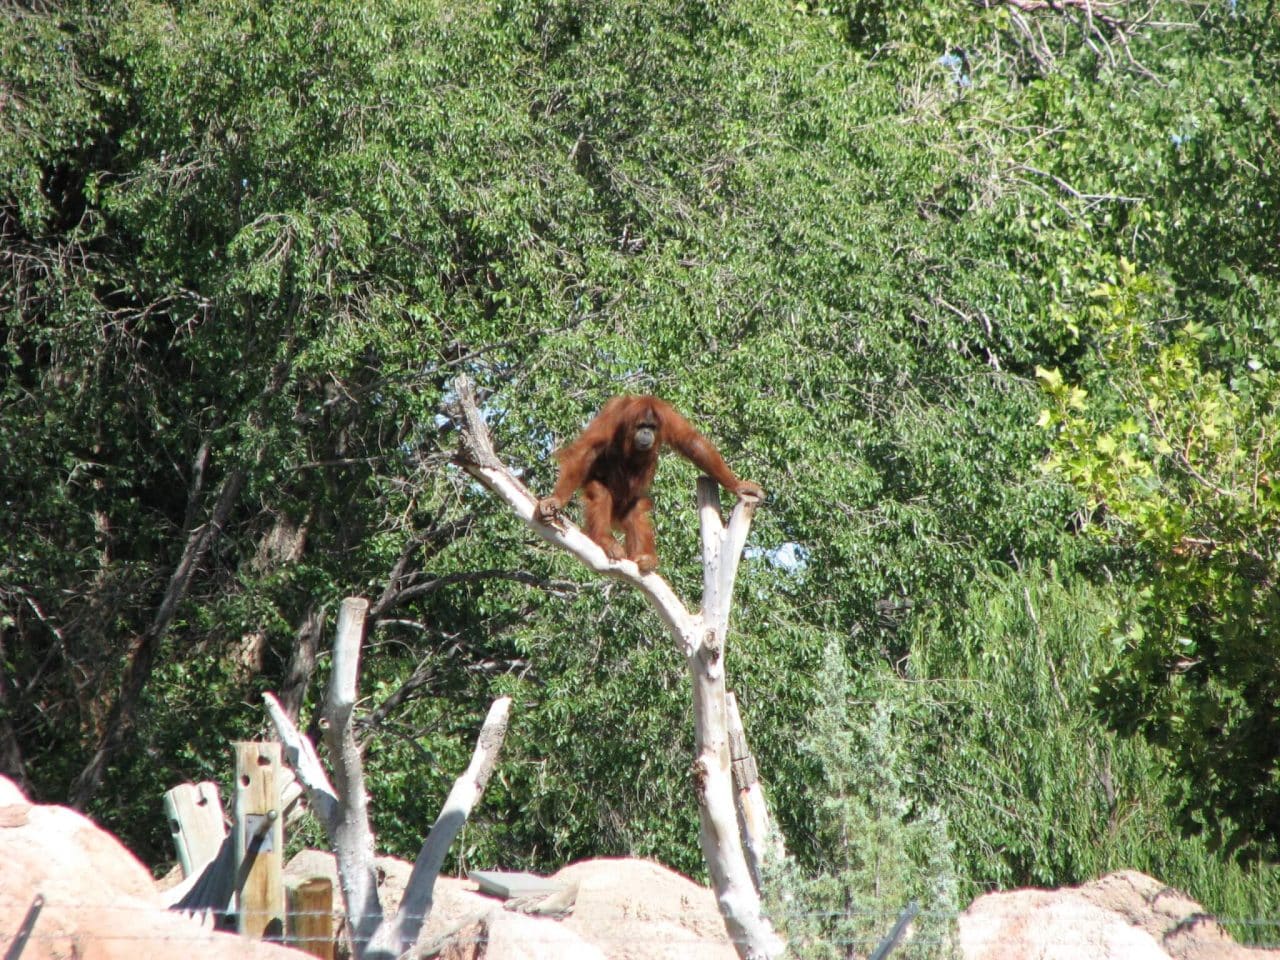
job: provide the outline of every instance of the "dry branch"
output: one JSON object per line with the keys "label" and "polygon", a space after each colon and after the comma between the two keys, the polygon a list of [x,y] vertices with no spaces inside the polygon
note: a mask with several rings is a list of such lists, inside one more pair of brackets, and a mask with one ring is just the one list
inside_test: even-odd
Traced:
{"label": "dry branch", "polygon": [[368,601],[350,597],[342,602],[333,654],[333,670],[321,721],[335,777],[329,778],[310,739],[303,735],[275,696],[264,693],[265,706],[285,749],[285,757],[306,789],[309,803],[323,826],[335,855],[354,954],[360,960],[393,960],[414,945],[430,913],[434,883],[446,853],[487,784],[503,742],[511,700],[505,696],[492,704],[470,765],[455,784],[421,850],[396,915],[385,920],[377,890],[373,832],[370,826],[362,763],[352,719],[357,693],[360,647],[363,642]]}
{"label": "dry branch", "polygon": [[704,571],[704,593],[701,611],[691,614],[664,579],[656,573],[642,574],[632,560],[613,561],[575,525],[561,518],[551,525],[536,520],[534,495],[498,460],[471,385],[464,377],[454,382],[462,437],[456,462],[509,506],[541,539],[574,555],[592,571],[631,583],[648,599],[685,658],[692,678],[696,748],[692,777],[701,820],[700,841],[727,930],[740,956],[757,960],[781,956],[786,947],[762,912],[759,893],[747,863],[741,838],[730,759],[724,668],[724,654],[733,585],[756,501],[744,498],[737,503],[726,528],[721,519],[718,485],[709,478],[700,478],[698,492]]}
{"label": "dry branch", "polygon": [[483,791],[492,773],[506,733],[511,703],[511,697],[502,697],[493,703],[481,730],[469,767],[456,781],[417,858],[396,916],[383,926],[374,943],[375,949],[386,949],[390,957],[396,957],[412,947],[421,933],[433,905],[434,884],[447,852]]}

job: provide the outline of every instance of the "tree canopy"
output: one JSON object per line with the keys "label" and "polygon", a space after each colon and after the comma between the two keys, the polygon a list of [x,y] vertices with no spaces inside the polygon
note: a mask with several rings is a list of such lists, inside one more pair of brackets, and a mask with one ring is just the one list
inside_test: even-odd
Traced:
{"label": "tree canopy", "polygon": [[[448,382],[461,371],[476,380],[502,454],[538,492],[555,482],[553,451],[616,392],[659,393],[714,439],[736,471],[766,487],[739,583],[730,669],[765,782],[802,869],[865,870],[830,816],[898,820],[928,841],[934,871],[944,833],[959,888],[1075,882],[1115,866],[1147,867],[1222,911],[1275,911],[1276,881],[1261,866],[1280,853],[1280,660],[1276,655],[1280,329],[1280,38],[1272,2],[940,3],[593,0],[294,2],[251,0],[38,0],[0,12],[0,491],[0,768],[45,799],[84,806],[154,864],[171,854],[154,805],[175,781],[226,776],[226,742],[265,731],[256,695],[269,688],[306,721],[323,676],[335,602],[354,593],[372,601],[361,723],[382,843],[410,852],[433,815],[420,798],[446,788],[491,697],[515,697],[506,755],[457,855],[463,864],[548,866],[589,854],[634,853],[700,871],[685,775],[692,740],[682,668],[638,599],[543,548],[451,464]],[[692,467],[670,457],[658,473],[655,516],[665,575],[685,594],[697,577]],[[861,757],[879,757],[891,781],[849,775]]]}

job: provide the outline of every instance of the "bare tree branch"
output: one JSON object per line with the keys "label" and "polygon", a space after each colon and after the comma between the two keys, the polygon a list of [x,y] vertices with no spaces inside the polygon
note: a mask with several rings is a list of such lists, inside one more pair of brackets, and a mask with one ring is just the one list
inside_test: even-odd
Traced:
{"label": "bare tree branch", "polygon": [[411,948],[419,937],[433,906],[434,885],[447,852],[488,783],[506,734],[511,703],[511,697],[501,697],[492,704],[481,730],[468,768],[456,781],[417,857],[396,915],[379,930],[370,952],[371,959],[384,949],[388,958],[395,958]]}
{"label": "bare tree branch", "polygon": [[361,756],[354,732],[353,716],[356,700],[360,650],[366,633],[368,601],[349,597],[341,605],[333,654],[333,672],[322,710],[326,743],[333,767],[333,781],[326,772],[310,739],[300,733],[288,712],[273,694],[264,694],[264,704],[284,746],[285,758],[307,793],[308,801],[324,828],[335,856],[354,954],[358,960],[394,960],[413,945],[430,913],[435,881],[447,851],[489,781],[503,742],[511,703],[510,697],[499,698],[491,707],[468,769],[458,778],[420,852],[396,915],[385,919],[377,889],[373,831],[370,824]]}
{"label": "bare tree branch", "polygon": [[485,570],[456,572],[435,577],[405,586],[395,591],[387,590],[380,601],[383,611],[391,609],[411,600],[420,598],[452,585],[467,583],[477,583],[492,580],[505,580],[540,588],[554,595],[567,596],[577,591],[577,585],[568,581],[562,581],[539,577],[526,571],[491,569]]}
{"label": "bare tree branch", "polygon": [[613,561],[576,526],[561,517],[551,525],[536,520],[535,497],[497,458],[470,381],[460,377],[454,383],[457,400],[455,416],[462,433],[457,463],[501,499],[542,539],[573,554],[592,571],[632,584],[648,599],[686,659],[692,682],[696,752],[691,774],[701,822],[700,841],[729,936],[743,960],[764,960],[782,955],[786,947],[765,918],[742,844],[731,766],[724,665],[730,601],[740,558],[756,503],[753,499],[739,499],[726,529],[720,517],[719,488],[713,479],[701,478],[698,491],[704,570],[704,593],[701,611],[691,614],[662,577],[655,573],[642,574],[632,560]]}
{"label": "bare tree branch", "polygon": [[326,609],[324,605],[310,604],[298,629],[281,688],[281,702],[290,719],[296,722],[314,673],[325,620]]}
{"label": "bare tree branch", "polygon": [[[224,478],[208,520],[191,532],[151,624],[132,644],[120,690],[111,707],[104,725],[104,732],[90,761],[78,776],[71,790],[71,805],[77,809],[84,809],[100,785],[108,762],[118,750],[132,724],[141,693],[152,672],[159,643],[175,616],[178,606],[186,596],[195,572],[224,528],[246,477],[244,470],[234,469]],[[203,468],[201,458],[205,453],[203,445],[196,462],[196,483]]]}
{"label": "bare tree branch", "polygon": [[274,695],[268,692],[263,694],[266,708],[284,747],[285,760],[307,792],[309,805],[321,822],[326,825],[332,820],[339,806],[339,801],[336,791],[322,765],[311,740],[300,732],[284,707]]}
{"label": "bare tree branch", "polygon": [[1026,50],[1043,70],[1062,54],[1061,50],[1055,52],[1045,35],[1044,26],[1055,18],[1080,30],[1080,40],[1111,68],[1117,67],[1123,60],[1131,68],[1146,77],[1156,79],[1152,71],[1139,61],[1132,50],[1131,41],[1140,32],[1159,29],[1184,28],[1190,24],[1154,20],[1157,2],[1148,0],[1144,4],[1138,0],[977,0],[977,5],[985,9],[1001,7],[1007,11],[1011,22],[1024,41]]}

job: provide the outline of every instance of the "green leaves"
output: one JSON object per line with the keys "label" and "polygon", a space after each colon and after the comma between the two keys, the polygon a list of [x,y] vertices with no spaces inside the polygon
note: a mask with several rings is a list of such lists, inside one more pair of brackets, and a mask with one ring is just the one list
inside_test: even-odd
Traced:
{"label": "green leaves", "polygon": [[[1074,880],[1101,863],[1102,837],[1081,825],[1058,856],[1052,816],[1098,777],[1055,775],[1080,730],[1104,744],[1078,689],[1063,712],[1049,670],[1087,673],[1110,720],[1178,750],[1175,765],[1131,764],[1134,791],[1180,790],[1192,820],[1247,823],[1262,850],[1280,833],[1266,799],[1276,690],[1266,638],[1275,620],[1276,378],[1280,365],[1274,33],[1258,11],[1212,12],[1188,30],[1127,33],[1125,51],[1062,11],[871,3],[511,2],[465,8],[426,0],[66,3],[47,16],[19,11],[0,19],[0,218],[5,223],[0,451],[9,467],[0,610],[27,767],[46,796],[62,792],[86,759],[133,639],[146,630],[190,533],[206,524],[224,477],[244,479],[165,640],[135,738],[98,811],[141,824],[119,784],[220,765],[223,736],[252,726],[241,705],[288,678],[317,606],[355,592],[386,600],[367,665],[369,755],[387,843],[411,852],[423,829],[423,790],[442,786],[495,690],[519,697],[491,819],[472,822],[466,854],[544,865],[570,856],[637,851],[699,869],[684,777],[687,730],[680,666],[632,599],[587,579],[448,466],[447,381],[458,371],[477,379],[503,455],[537,492],[553,483],[555,449],[612,393],[657,391],[682,408],[770,498],[754,524],[729,656],[762,768],[792,842],[812,868],[834,851],[816,815],[822,760],[795,751],[814,713],[822,650],[835,641],[845,664],[894,703],[859,743],[888,759],[895,725],[915,737],[886,803],[944,804],[976,881]],[[690,597],[699,586],[691,467],[670,461],[655,482],[663,571]],[[1011,569],[1052,571],[1072,602],[1107,607],[1054,650],[1026,642]],[[965,794],[988,762],[1008,772]],[[1177,842],[1155,825],[1161,861]],[[915,695],[954,680],[945,701]]]}
{"label": "green leaves", "polygon": [[[1269,831],[1275,812],[1256,803],[1256,781],[1276,762],[1274,747],[1254,741],[1247,732],[1272,717],[1270,704],[1253,700],[1252,694],[1280,681],[1280,676],[1246,652],[1271,632],[1275,606],[1272,585],[1280,574],[1280,516],[1269,494],[1278,451],[1273,439],[1280,424],[1280,394],[1275,377],[1259,363],[1238,368],[1223,353],[1232,333],[1193,322],[1166,328],[1154,282],[1121,261],[1118,281],[1100,284],[1080,328],[1098,352],[1100,398],[1093,402],[1055,371],[1037,371],[1048,405],[1038,421],[1052,436],[1047,468],[1068,480],[1086,498],[1110,540],[1140,548],[1150,565],[1150,583],[1133,612],[1138,620],[1128,634],[1127,656],[1100,690],[1103,703],[1121,728],[1143,731],[1171,748],[1174,765],[1189,776],[1203,776],[1214,767],[1212,785],[1191,802],[1206,824],[1234,846],[1252,847],[1255,830]],[[1230,744],[1251,758],[1241,769],[1219,770],[1214,756]],[[1244,394],[1229,387],[1233,377],[1256,375],[1255,387]]]}

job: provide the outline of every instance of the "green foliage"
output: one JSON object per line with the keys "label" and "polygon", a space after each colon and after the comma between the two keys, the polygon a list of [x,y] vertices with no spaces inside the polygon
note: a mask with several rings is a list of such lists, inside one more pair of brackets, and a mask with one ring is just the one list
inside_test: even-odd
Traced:
{"label": "green foliage", "polygon": [[[947,812],[963,903],[993,883],[1000,887],[1028,883],[1049,887],[1081,882],[1121,869],[1139,869],[1200,897],[1207,909],[1224,917],[1251,918],[1271,916],[1280,895],[1274,870],[1258,862],[1241,864],[1216,856],[1204,837],[1184,838],[1178,822],[1184,783],[1167,768],[1165,750],[1142,739],[1118,735],[1092,705],[1099,687],[1125,659],[1113,641],[1115,618],[1134,589],[1115,582],[1102,586],[1052,567],[1002,571],[977,578],[959,608],[933,611],[913,624],[909,673],[878,695],[914,721],[908,742],[922,775],[916,789],[919,798]],[[1268,928],[1246,923],[1232,929],[1236,936],[1253,942],[1270,940]]]}
{"label": "green foliage", "polygon": [[905,744],[909,726],[893,704],[857,699],[845,656],[832,642],[824,649],[811,724],[800,748],[817,769],[815,846],[818,851],[810,871],[801,871],[794,862],[782,866],[769,885],[774,888],[772,908],[798,957],[829,958],[868,954],[888,933],[900,912],[913,902],[922,909],[908,944],[897,952],[910,957],[950,957],[951,924],[958,905],[955,866],[945,816],[938,807],[921,804],[914,767]]}
{"label": "green foliage", "polygon": [[1199,786],[1186,805],[1185,827],[1209,826],[1215,836],[1252,853],[1274,851],[1280,828],[1280,809],[1271,798],[1280,772],[1280,756],[1269,735],[1280,721],[1272,707],[1280,677],[1272,667],[1270,636],[1279,613],[1280,455],[1274,439],[1280,426],[1280,371],[1262,351],[1239,362],[1221,353],[1226,334],[1193,321],[1171,323],[1163,311],[1157,284],[1123,260],[1114,278],[1100,285],[1076,326],[1098,352],[1106,378],[1098,400],[1054,371],[1040,371],[1048,406],[1040,417],[1054,441],[1047,465],[1086,495],[1095,533],[1136,547],[1150,567],[1131,614],[1114,632],[1126,655],[1099,690],[1103,706],[1121,729],[1138,730],[1170,750],[1171,763]]}
{"label": "green foliage", "polygon": [[[1215,905],[1275,903],[1264,882],[1171,830],[1146,796],[1268,836],[1272,685],[1265,631],[1274,623],[1273,436],[1277,348],[1277,35],[1256,4],[1150,18],[1121,4],[1107,9],[1132,31],[1058,7],[1030,13],[1009,5],[519,0],[463,8],[430,0],[275,4],[254,0],[64,0],[0,13],[0,453],[6,465],[0,551],[0,761],[46,799],[66,799],[107,729],[131,664],[144,676],[140,697],[90,808],[153,862],[169,855],[152,813],[163,786],[226,769],[225,740],[262,731],[258,694],[298,681],[304,726],[325,678],[329,629],[307,632],[324,606],[357,592],[378,604],[362,677],[362,728],[381,843],[412,855],[494,694],[517,698],[505,759],[459,849],[459,863],[547,868],[587,854],[637,853],[700,872],[686,768],[691,735],[683,666],[642,603],[547,550],[447,461],[453,439],[440,412],[457,371],[476,379],[503,456],[537,492],[553,483],[552,447],[572,436],[607,396],[625,390],[661,392],[710,435],[741,474],[767,487],[741,580],[728,664],[767,786],[801,871],[870,883],[864,849],[832,834],[842,820],[882,827],[924,876],[941,876],[903,839],[945,818],[965,892],[996,883],[1073,882],[1118,865],[1147,866]],[[663,571],[688,598],[699,589],[691,467],[669,461],[655,484]],[[833,640],[874,711],[839,713],[822,657]],[[1112,738],[1081,684],[1097,685],[1113,721],[1141,725],[1176,752]],[[875,758],[887,782],[827,781],[854,752]],[[1099,485],[1107,489],[1101,537],[1078,535]],[[1036,368],[1061,375],[1042,430]],[[883,873],[886,891],[907,896],[920,877]],[[821,703],[823,737],[796,751]],[[1065,473],[1038,470],[1050,442]]]}

